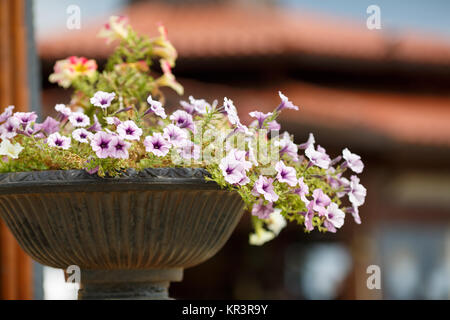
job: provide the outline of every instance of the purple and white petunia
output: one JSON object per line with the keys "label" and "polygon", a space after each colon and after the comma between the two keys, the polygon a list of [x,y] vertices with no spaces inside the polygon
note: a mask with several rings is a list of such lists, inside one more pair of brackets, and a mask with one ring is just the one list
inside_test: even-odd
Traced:
{"label": "purple and white petunia", "polygon": [[266,113],[265,113],[258,111],[253,111],[249,113],[249,115],[257,120],[258,124],[258,128],[262,129],[264,126],[264,121],[268,118],[274,114],[272,112]]}
{"label": "purple and white petunia", "polygon": [[316,150],[315,150],[313,145],[311,144],[305,151],[305,155],[308,157],[312,164],[324,169],[328,169],[330,164],[331,160],[329,156],[326,152],[325,149],[318,145]]}
{"label": "purple and white petunia", "polygon": [[70,108],[63,104],[56,104],[54,108],[61,116],[61,120],[62,119],[68,118],[71,114],[72,112]]}
{"label": "purple and white petunia", "polygon": [[114,92],[110,93],[102,91],[97,91],[94,95],[94,96],[90,98],[90,102],[95,106],[105,109],[109,107],[114,99],[116,95]]}
{"label": "purple and white petunia", "polygon": [[326,207],[330,205],[331,201],[331,199],[325,194],[324,193],[322,189],[318,188],[313,191],[313,200],[311,200],[313,210],[319,213],[319,216],[324,216],[326,213]]}
{"label": "purple and white petunia", "polygon": [[342,227],[344,223],[345,213],[340,209],[336,203],[332,202],[327,208],[325,215],[326,220],[325,218],[324,225],[330,233],[331,232],[335,233],[336,232],[336,228],[340,228]]}
{"label": "purple and white petunia", "polygon": [[286,183],[292,187],[296,186],[298,182],[296,175],[296,171],[295,168],[291,167],[285,165],[283,161],[278,161],[275,166],[275,170],[277,171],[277,175],[276,177],[280,182],[285,183]]}
{"label": "purple and white petunia", "polygon": [[91,142],[91,147],[94,152],[96,152],[97,157],[100,158],[104,158],[111,157],[114,151],[112,147],[112,141],[114,136],[111,134],[103,131],[99,131],[93,135]]}
{"label": "purple and white petunia", "polygon": [[0,138],[3,139],[10,139],[16,136],[17,135],[17,131],[21,125],[21,121],[17,118],[15,117],[11,117],[6,120],[6,122],[1,125],[0,126]]}
{"label": "purple and white petunia", "polygon": [[260,199],[259,202],[255,203],[253,206],[251,213],[252,215],[256,216],[261,219],[268,219],[270,216],[275,210],[273,207],[273,204],[274,203],[270,202],[266,205],[264,205],[264,203],[263,199]]}
{"label": "purple and white petunia", "polygon": [[229,150],[227,155],[226,158],[240,162],[245,171],[247,171],[251,169],[253,165],[254,164],[250,161],[246,160],[246,155],[247,155],[246,151],[240,150],[233,148]]}
{"label": "purple and white petunia", "polygon": [[267,125],[268,129],[272,131],[279,131],[281,129],[281,125],[275,120],[273,120],[267,123]]}
{"label": "purple and white petunia", "polygon": [[188,134],[185,129],[181,129],[181,128],[173,124],[168,124],[163,130],[163,136],[166,140],[170,142],[171,145],[176,146],[180,145],[182,142],[188,138]]}
{"label": "purple and white petunia", "polygon": [[229,122],[233,125],[240,125],[240,119],[237,113],[237,110],[232,100],[227,98],[228,97],[224,97],[224,102],[223,107],[225,112],[226,112]]}
{"label": "purple and white petunia", "polygon": [[309,133],[309,136],[307,141],[306,142],[299,145],[299,149],[303,149],[302,150],[309,148],[310,146],[314,146],[315,142],[315,139],[313,134],[311,133]]}
{"label": "purple and white petunia", "polygon": [[248,183],[246,176],[245,169],[242,163],[230,157],[225,157],[220,162],[219,166],[226,181],[231,184],[240,184],[244,183],[244,184]]}
{"label": "purple and white petunia", "polygon": [[88,130],[93,132],[97,132],[102,130],[102,127],[99,121],[98,120],[97,116],[94,113],[93,119],[94,117],[94,124],[86,130]]}
{"label": "purple and white petunia", "polygon": [[282,100],[280,104],[277,108],[276,111],[279,112],[284,109],[289,109],[296,110],[300,109],[296,106],[290,101],[289,101],[288,97],[287,97],[279,91],[279,95],[281,99]]}
{"label": "purple and white petunia", "polygon": [[70,123],[75,127],[85,127],[90,125],[90,120],[88,116],[81,112],[72,112],[69,118]]}
{"label": "purple and white petunia", "polygon": [[14,108],[16,108],[12,105],[11,105],[7,107],[1,115],[0,113],[0,123],[5,121],[12,116]]}
{"label": "purple and white petunia", "polygon": [[194,124],[193,120],[192,115],[183,110],[177,110],[169,117],[173,122],[175,125],[183,129],[185,128],[194,131]]}
{"label": "purple and white petunia", "polygon": [[117,126],[121,124],[122,123],[120,119],[116,117],[106,117],[105,119],[107,124],[109,125],[113,125]]}
{"label": "purple and white petunia", "polygon": [[91,132],[90,132],[83,128],[80,128],[73,131],[72,134],[73,139],[81,143],[89,143],[92,138],[93,138],[94,134]]}
{"label": "purple and white petunia", "polygon": [[273,180],[272,178],[268,178],[262,175],[260,175],[258,179],[254,184],[254,186],[252,192],[255,195],[263,195],[266,200],[270,202],[274,202],[278,200],[279,196],[275,193],[273,185]]}
{"label": "purple and white petunia", "polygon": [[44,132],[48,135],[59,131],[60,127],[60,122],[53,118],[49,116],[48,116],[44,122],[40,124],[35,124],[34,129],[37,133],[39,131]]}
{"label": "purple and white petunia", "polygon": [[128,140],[139,140],[143,132],[143,130],[136,125],[134,121],[130,120],[128,120],[121,123],[117,126],[117,132],[121,138]]}
{"label": "purple and white petunia", "polygon": [[361,184],[360,185],[360,180],[357,176],[353,175],[352,175],[350,179],[350,190],[348,194],[349,199],[351,203],[355,206],[360,206],[365,203],[365,199],[367,192],[366,188]]}
{"label": "purple and white petunia", "polygon": [[129,158],[129,154],[128,149],[130,148],[131,144],[120,137],[114,135],[111,141],[111,147],[112,151],[111,153],[111,157],[121,159],[127,159]]}
{"label": "purple and white petunia", "polygon": [[37,116],[35,112],[17,112],[12,116],[20,120],[22,127],[24,128],[33,122],[37,119]]}
{"label": "purple and white petunia", "polygon": [[166,156],[170,149],[170,142],[167,141],[161,134],[162,133],[155,133],[151,136],[147,136],[144,141],[144,145],[146,149],[147,152],[150,152],[159,157],[161,157]]}
{"label": "purple and white petunia", "polygon": [[294,144],[289,135],[286,131],[281,138],[274,141],[274,145],[280,148],[280,152],[279,150],[281,156],[285,154],[291,157],[294,161],[298,161],[298,148],[296,144]]}
{"label": "purple and white petunia", "polygon": [[55,147],[60,148],[66,150],[70,148],[71,144],[71,139],[70,137],[66,137],[61,135],[57,132],[48,136],[47,140],[47,144],[51,147]]}
{"label": "purple and white petunia", "polygon": [[350,152],[348,148],[343,149],[343,157],[345,161],[342,167],[348,167],[353,171],[356,173],[360,173],[363,171],[364,165],[362,161],[360,156],[356,154]]}
{"label": "purple and white petunia", "polygon": [[153,100],[151,95],[149,95],[147,99],[148,104],[149,102],[150,108],[146,113],[152,112],[163,119],[166,119],[167,117],[167,116],[161,102],[156,100]]}
{"label": "purple and white petunia", "polygon": [[302,177],[301,176],[298,180],[298,183],[299,187],[294,190],[294,193],[298,194],[303,202],[306,204],[304,205],[308,205],[310,201],[305,196],[309,194],[309,189],[308,185],[304,182],[304,178]]}

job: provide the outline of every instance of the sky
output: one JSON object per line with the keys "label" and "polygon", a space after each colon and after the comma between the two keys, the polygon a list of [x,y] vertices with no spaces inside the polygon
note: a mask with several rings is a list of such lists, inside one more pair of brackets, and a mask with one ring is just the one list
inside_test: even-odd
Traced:
{"label": "sky", "polygon": [[[365,23],[368,16],[366,10],[369,5],[378,5],[381,10],[381,19],[382,29],[397,31],[405,29],[424,33],[428,33],[450,38],[450,1],[446,0],[322,0],[278,0],[279,4],[292,10],[306,10],[319,13],[324,13]],[[35,26],[38,39],[58,32],[64,27],[68,16],[66,10],[69,5],[76,5],[80,6],[82,23],[88,23],[98,17],[107,17],[111,14],[119,12],[127,2],[126,0],[103,0],[99,1],[91,0],[34,0]],[[252,0],[253,4],[258,1]]]}

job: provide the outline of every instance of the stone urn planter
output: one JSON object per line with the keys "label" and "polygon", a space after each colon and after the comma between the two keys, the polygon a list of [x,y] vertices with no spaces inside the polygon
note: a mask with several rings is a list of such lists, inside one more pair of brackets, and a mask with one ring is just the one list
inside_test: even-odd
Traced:
{"label": "stone urn planter", "polygon": [[26,172],[0,174],[0,214],[24,250],[34,259],[44,265],[64,269],[74,264],[81,268],[79,299],[167,299],[169,282],[182,280],[183,269],[197,265],[210,258],[219,251],[228,239],[242,216],[244,204],[237,193],[220,189],[216,183],[205,180],[206,171],[202,169],[176,168],[155,168],[137,172],[130,169],[125,176],[118,178],[100,178],[81,170]]}

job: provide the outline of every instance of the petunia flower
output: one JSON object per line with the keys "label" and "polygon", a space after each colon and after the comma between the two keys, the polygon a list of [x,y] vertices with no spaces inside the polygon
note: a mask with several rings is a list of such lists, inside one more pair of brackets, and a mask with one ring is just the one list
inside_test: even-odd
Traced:
{"label": "petunia flower", "polygon": [[15,113],[14,113],[13,117],[17,118],[21,123],[22,127],[24,128],[33,122],[37,119],[37,114],[34,112],[17,112]]}
{"label": "petunia flower", "polygon": [[286,183],[292,187],[296,186],[298,182],[297,180],[295,168],[286,166],[283,161],[278,161],[275,166],[275,170],[277,171],[277,175],[276,177],[280,182],[285,183]]}
{"label": "petunia flower", "polygon": [[272,131],[279,131],[281,129],[281,125],[275,120],[273,120],[267,123],[267,125],[268,129]]}
{"label": "petunia flower", "polygon": [[12,116],[14,108],[16,108],[12,105],[11,105],[7,107],[1,115],[0,113],[0,123],[5,121]]}
{"label": "petunia flower", "polygon": [[258,179],[254,184],[254,186],[252,192],[255,195],[259,195],[259,194],[263,195],[266,200],[270,202],[274,202],[278,200],[279,196],[275,193],[273,185],[273,180],[272,178],[268,178],[262,175],[260,175]]}
{"label": "petunia flower", "polygon": [[279,150],[281,156],[285,154],[291,157],[294,161],[298,161],[298,149],[297,145],[293,143],[288,133],[286,131],[285,133],[281,139],[278,139],[274,141],[274,145],[280,148],[280,152]]}
{"label": "petunia flower", "polygon": [[301,200],[307,205],[309,204],[309,200],[305,196],[309,194],[309,189],[308,185],[304,182],[304,178],[302,177],[301,176],[298,180],[298,183],[299,187],[294,190],[294,194],[295,193],[300,196]]}
{"label": "petunia flower", "polygon": [[79,142],[84,143],[89,143],[92,138],[93,138],[94,134],[91,132],[90,132],[83,128],[80,128],[73,131],[72,134],[73,139]]}
{"label": "petunia flower", "polygon": [[102,130],[102,127],[99,121],[98,120],[97,116],[94,114],[93,116],[94,120],[94,124],[86,130],[88,130],[93,132],[97,132]]}
{"label": "petunia flower", "polygon": [[246,177],[244,165],[239,161],[230,157],[226,157],[221,160],[221,161],[219,165],[220,170],[221,168],[222,174],[227,182],[231,184],[238,184],[241,182],[245,182],[245,177]]}
{"label": "petunia flower", "polygon": [[109,125],[113,125],[117,126],[121,124],[122,123],[120,119],[116,117],[106,117],[105,119],[107,124]]}
{"label": "petunia flower", "polygon": [[304,220],[306,230],[311,231],[314,229],[313,223],[314,213],[313,207],[315,202],[311,201],[307,204],[307,211],[302,213],[304,215],[305,219],[305,222]]}
{"label": "petunia flower", "polygon": [[63,104],[56,104],[54,108],[61,116],[61,120],[62,120],[69,117],[70,116],[72,112],[70,108]]}
{"label": "petunia flower", "polygon": [[253,206],[251,213],[252,215],[256,216],[261,219],[268,219],[270,216],[275,210],[273,207],[273,203],[269,202],[266,206],[264,203],[263,199],[260,199],[259,202],[255,203]]}
{"label": "petunia flower", "polygon": [[128,120],[121,123],[117,126],[117,130],[116,130],[120,137],[127,140],[139,140],[143,132],[143,130],[136,125],[134,121],[130,120]]}
{"label": "petunia flower", "polygon": [[45,132],[48,135],[59,131],[60,127],[60,122],[53,118],[49,116],[48,116],[44,122],[40,124],[35,124],[34,128],[36,132],[41,131]]}
{"label": "petunia flower", "polygon": [[14,117],[9,117],[6,122],[1,125],[0,126],[0,138],[3,139],[10,139],[16,136],[17,135],[17,131],[19,128],[21,124],[21,122],[18,118]]}
{"label": "petunia flower", "polygon": [[361,219],[359,215],[359,210],[358,206],[353,205],[352,207],[349,207],[345,210],[349,213],[351,213],[354,219],[355,223],[360,224],[361,224]]}
{"label": "petunia flower", "polygon": [[68,88],[72,83],[76,79],[82,77],[87,77],[91,79],[95,76],[97,68],[96,60],[89,60],[85,57],[81,57],[71,56],[66,59],[57,61],[54,66],[54,72],[49,77],[49,81],[53,83],[57,83],[64,88]]}
{"label": "petunia flower", "polygon": [[144,145],[146,149],[147,152],[150,152],[159,157],[161,157],[166,156],[170,149],[170,143],[165,139],[163,137],[160,133],[155,133],[151,136],[147,136],[144,141]]}
{"label": "petunia flower", "polygon": [[326,152],[324,148],[317,146],[317,150],[315,150],[313,145],[311,144],[305,151],[305,155],[308,157],[312,164],[324,169],[328,169],[330,164],[331,160],[329,156]]}
{"label": "petunia flower", "polygon": [[174,146],[178,146],[179,145],[185,140],[189,137],[186,131],[173,124],[168,124],[163,130],[163,137],[168,141]]}
{"label": "petunia flower", "polygon": [[226,157],[232,160],[234,160],[240,162],[245,171],[249,171],[252,168],[253,164],[251,161],[246,160],[246,151],[235,149],[237,148],[231,148],[233,149],[229,150]]}
{"label": "petunia flower", "polygon": [[109,20],[99,32],[97,36],[101,38],[105,38],[108,44],[116,40],[122,40],[127,38],[129,33],[128,32],[128,19],[123,16],[110,16]]}
{"label": "petunia flower", "polygon": [[104,109],[108,108],[111,104],[112,100],[114,99],[116,94],[114,92],[110,93],[102,91],[97,91],[94,95],[94,96],[90,98],[90,101],[93,105],[101,108]]}
{"label": "petunia flower", "polygon": [[258,126],[261,130],[263,128],[264,122],[267,118],[273,115],[273,112],[265,113],[258,111],[253,111],[248,114],[252,117],[257,119],[258,124]]}
{"label": "petunia flower", "polygon": [[47,140],[47,144],[51,147],[61,148],[62,149],[66,150],[70,148],[71,144],[71,139],[70,137],[66,137],[61,135],[57,132],[48,136]]}
{"label": "petunia flower", "polygon": [[328,231],[331,232],[335,233],[336,232],[336,228],[340,228],[342,227],[344,223],[345,213],[340,209],[339,208],[337,204],[333,202],[331,202],[329,206],[327,208],[325,215],[326,219],[324,222],[325,227],[327,227]]}
{"label": "petunia flower", "polygon": [[169,117],[170,121],[171,119],[175,125],[181,128],[184,128],[189,129],[194,132],[194,124],[193,120],[192,115],[183,110],[177,110]]}
{"label": "petunia flower", "polygon": [[343,154],[343,158],[346,160],[342,166],[343,167],[349,167],[350,169],[356,173],[360,173],[363,171],[364,165],[362,161],[360,156],[356,154],[350,152],[348,148],[345,148],[342,153]]}
{"label": "petunia flower", "polygon": [[275,234],[273,232],[265,230],[266,229],[260,228],[262,229],[258,230],[254,233],[250,234],[249,238],[249,242],[251,245],[255,245],[260,246],[269,241],[275,238]]}
{"label": "petunia flower", "polygon": [[162,103],[156,100],[153,100],[151,95],[149,95],[147,99],[147,101],[150,105],[150,109],[144,114],[149,114],[147,113],[152,112],[163,119],[166,119],[167,117],[165,110],[162,106]]}
{"label": "petunia flower", "polygon": [[112,134],[102,131],[97,131],[99,132],[95,133],[91,140],[91,147],[92,149],[96,154],[98,158],[104,158],[111,157],[114,152],[113,148],[112,147],[112,141],[114,136]]}
{"label": "petunia flower", "polygon": [[176,79],[171,70],[170,62],[166,60],[162,59],[160,61],[161,68],[163,72],[163,75],[157,79],[156,78],[156,83],[160,86],[166,86],[171,88],[175,91],[180,95],[183,95],[184,91],[184,89],[176,80]]}
{"label": "petunia flower", "polygon": [[129,154],[128,149],[130,148],[131,144],[120,137],[114,135],[111,141],[111,147],[112,151],[111,153],[111,157],[121,159],[127,159],[129,158]]}
{"label": "petunia flower", "polygon": [[309,133],[309,136],[307,141],[306,142],[299,145],[299,149],[305,150],[306,149],[310,147],[310,146],[314,146],[315,142],[315,139],[313,134],[311,133]]}
{"label": "petunia flower", "polygon": [[17,159],[19,155],[24,148],[18,143],[13,144],[7,139],[3,139],[0,145],[0,155],[9,157],[13,159]]}
{"label": "petunia flower", "polygon": [[313,191],[313,200],[311,200],[312,209],[320,214],[318,215],[323,217],[326,213],[326,207],[330,205],[331,201],[331,199],[325,194],[324,193],[322,189],[318,188]]}
{"label": "petunia flower", "polygon": [[281,99],[282,100],[280,104],[276,109],[277,112],[279,112],[286,108],[287,109],[291,109],[296,110],[300,109],[292,103],[286,96],[279,91],[280,92],[278,92]]}
{"label": "petunia flower", "polygon": [[349,199],[351,203],[355,206],[360,206],[365,203],[365,199],[367,192],[366,188],[361,184],[360,185],[360,180],[357,176],[353,175],[352,175],[350,179],[350,191],[348,194]]}
{"label": "petunia flower", "polygon": [[270,231],[274,232],[275,235],[278,235],[283,228],[286,227],[287,223],[286,220],[281,213],[281,209],[276,208],[272,214],[270,214],[270,215],[266,222],[267,226],[267,227]]}
{"label": "petunia flower", "polygon": [[240,124],[240,119],[237,113],[237,110],[232,100],[227,98],[228,97],[224,97],[224,102],[223,106],[224,110],[226,113],[229,121],[232,125],[236,125]]}
{"label": "petunia flower", "polygon": [[[190,104],[192,106],[193,106],[195,113],[202,115],[203,115],[212,110],[213,108],[213,106],[209,104],[206,100],[202,99],[196,99],[192,96],[189,96]],[[215,103],[217,103],[216,100]]]}
{"label": "petunia flower", "polygon": [[197,160],[200,158],[201,154],[200,146],[187,139],[186,139],[182,141],[176,146],[178,151],[182,158],[188,160],[192,159]]}
{"label": "petunia flower", "polygon": [[69,120],[71,124],[75,127],[85,127],[90,125],[90,120],[88,116],[81,112],[74,112],[69,116]]}

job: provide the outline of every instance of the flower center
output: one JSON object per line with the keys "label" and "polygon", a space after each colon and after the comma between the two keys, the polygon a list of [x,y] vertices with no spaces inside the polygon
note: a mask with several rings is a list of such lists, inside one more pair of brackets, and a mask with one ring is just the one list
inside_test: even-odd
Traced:
{"label": "flower center", "polygon": [[55,140],[55,145],[60,146],[62,146],[63,142],[62,140],[58,139]]}
{"label": "flower center", "polygon": [[133,135],[134,133],[134,129],[133,129],[129,127],[129,129],[128,127],[125,131],[127,135]]}
{"label": "flower center", "polygon": [[109,141],[102,140],[100,144],[99,143],[100,148],[105,149],[107,149],[109,145]]}

